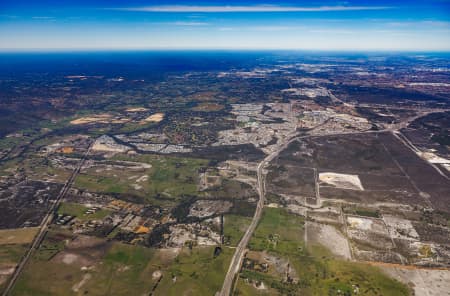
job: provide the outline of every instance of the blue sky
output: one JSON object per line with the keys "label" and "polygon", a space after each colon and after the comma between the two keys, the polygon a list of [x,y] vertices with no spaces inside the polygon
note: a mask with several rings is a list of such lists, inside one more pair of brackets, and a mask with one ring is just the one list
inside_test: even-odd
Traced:
{"label": "blue sky", "polygon": [[393,50],[416,51],[450,51],[450,0],[406,1],[256,1],[153,1],[133,0],[129,1],[103,0],[80,1],[46,0],[38,1],[0,0],[0,51],[30,50],[149,49],[274,49],[335,50]]}

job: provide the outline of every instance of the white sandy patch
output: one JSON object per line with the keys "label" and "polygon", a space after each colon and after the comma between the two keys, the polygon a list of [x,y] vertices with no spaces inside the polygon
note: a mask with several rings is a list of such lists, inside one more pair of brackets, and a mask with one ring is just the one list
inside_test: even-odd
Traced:
{"label": "white sandy patch", "polygon": [[75,292],[78,292],[87,281],[92,278],[92,275],[88,273],[84,275],[81,281],[76,284],[72,286],[72,290]]}
{"label": "white sandy patch", "polygon": [[104,135],[98,138],[97,138],[92,147],[93,152],[94,151],[115,152],[126,152],[130,150],[130,148],[124,145],[120,144],[117,143],[113,138],[106,135]]}
{"label": "white sandy patch", "polygon": [[143,112],[148,111],[148,109],[143,107],[138,107],[134,108],[128,108],[124,111],[129,112]]}
{"label": "white sandy patch", "polygon": [[130,185],[134,188],[132,189],[139,190],[143,188],[141,185],[135,184]]}
{"label": "white sandy patch", "polygon": [[450,295],[450,281],[448,280],[450,277],[450,270],[441,270],[419,269],[405,269],[394,267],[385,266],[381,268],[384,270],[384,271],[398,280],[407,284],[412,284],[413,289],[416,296]]}
{"label": "white sandy patch", "polygon": [[383,218],[388,228],[389,232],[393,238],[405,239],[412,240],[419,239],[419,236],[417,232],[413,226],[410,220],[408,220],[392,216],[388,216],[386,214]]}
{"label": "white sandy patch", "polygon": [[136,182],[144,182],[148,180],[148,175],[143,175],[137,179],[136,178]]}
{"label": "white sandy patch", "polygon": [[109,123],[110,120],[112,116],[109,114],[98,114],[98,115],[83,117],[73,120],[70,123],[75,125],[92,123],[96,122],[97,123]]}
{"label": "white sandy patch", "polygon": [[0,268],[0,276],[5,276],[10,275],[14,273],[15,267],[13,266],[14,267]]}
{"label": "white sandy patch", "polygon": [[363,218],[348,216],[347,219],[347,221],[349,225],[349,227],[356,229],[363,230],[371,230],[373,222],[372,220]]}
{"label": "white sandy patch", "polygon": [[265,282],[260,282],[259,286],[258,284],[257,286],[255,282],[254,287],[259,290],[265,290],[267,289],[264,283]]}
{"label": "white sandy patch", "polygon": [[351,259],[350,247],[347,240],[342,233],[338,231],[335,227],[325,224],[321,224],[313,222],[309,222],[308,225],[309,229],[313,231],[315,237],[319,243],[326,247],[334,254],[338,256],[342,257],[346,259]]}
{"label": "white sandy patch", "polygon": [[307,209],[304,207],[294,204],[288,204],[287,207],[288,211],[295,214],[303,216],[306,216]]}
{"label": "white sandy patch", "polygon": [[64,257],[62,259],[63,263],[68,264],[68,265],[72,264],[77,261],[77,260],[79,257],[78,255],[70,253],[64,254]]}
{"label": "white sandy patch", "polygon": [[99,115],[95,115],[83,117],[73,120],[70,123],[74,125],[88,124],[95,123],[101,123],[105,124],[114,123],[125,123],[130,121],[130,119],[124,118],[115,118],[110,114],[97,114]]}
{"label": "white sandy patch", "polygon": [[418,155],[423,159],[431,163],[435,164],[439,164],[443,165],[446,169],[450,171],[449,166],[450,168],[450,160],[443,157],[438,156],[435,154],[431,152],[417,152]]}
{"label": "white sandy patch", "polygon": [[159,122],[163,120],[164,118],[164,113],[155,113],[148,117],[143,120],[143,123],[150,122]]}
{"label": "white sandy patch", "polygon": [[160,270],[157,270],[153,272],[152,275],[152,279],[154,280],[158,280],[160,277],[161,279],[162,273]]}
{"label": "white sandy patch", "polygon": [[331,185],[338,188],[358,190],[364,190],[364,189],[358,176],[359,175],[342,174],[338,173],[327,172],[323,173],[319,173],[319,180],[324,183]]}

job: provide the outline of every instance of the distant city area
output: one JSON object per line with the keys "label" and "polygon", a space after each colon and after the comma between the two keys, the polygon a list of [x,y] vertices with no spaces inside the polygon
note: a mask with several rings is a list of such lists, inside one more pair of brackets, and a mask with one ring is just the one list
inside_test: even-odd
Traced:
{"label": "distant city area", "polygon": [[1,54],[0,75],[0,291],[6,295],[396,295],[450,295],[450,56],[446,54],[346,54],[287,52],[150,53],[115,53],[108,56],[96,52],[87,60],[88,55],[62,54],[58,57],[30,55],[26,66],[13,54]]}

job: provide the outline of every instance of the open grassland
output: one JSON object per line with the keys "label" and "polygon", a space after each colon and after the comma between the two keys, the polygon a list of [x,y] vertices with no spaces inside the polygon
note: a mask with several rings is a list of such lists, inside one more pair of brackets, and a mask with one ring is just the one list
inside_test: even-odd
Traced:
{"label": "open grassland", "polygon": [[[277,275],[272,272],[262,272],[250,269],[244,269],[240,274],[235,295],[253,295],[269,293],[283,295],[354,295],[356,290],[361,295],[410,295],[410,289],[396,280],[390,278],[375,267],[362,263],[353,262],[336,259],[325,247],[315,244],[304,248],[304,222],[302,218],[290,214],[282,209],[266,208],[261,221],[250,243],[250,249],[258,251],[267,250],[270,255],[288,260],[291,268],[296,271],[292,273],[296,279],[290,283],[286,281],[286,277],[282,274]],[[265,289],[256,289],[255,284],[263,281]]]}
{"label": "open grassland", "polygon": [[160,283],[155,291],[155,295],[213,295],[220,290],[234,250],[229,248],[222,248],[222,253],[218,256],[214,258],[214,247],[202,247],[189,250],[183,250],[164,274]]}
{"label": "open grassland", "polygon": [[89,208],[77,203],[64,202],[59,206],[58,210],[58,214],[63,214],[67,215],[74,216],[78,219],[83,221],[88,220],[102,219],[109,215],[111,211],[103,209],[98,210],[94,213],[88,214],[86,214],[86,212]]}
{"label": "open grassland", "polygon": [[283,254],[296,254],[303,251],[304,247],[303,241],[304,233],[304,218],[299,216],[288,214],[284,209],[278,208],[265,208],[259,224],[249,244],[250,249],[257,251],[271,251]]}
{"label": "open grassland", "polygon": [[35,236],[39,228],[35,227],[28,227],[30,228],[10,229],[6,229],[0,230],[0,245],[11,244],[26,244],[31,243]]}
{"label": "open grassland", "polygon": [[19,262],[26,251],[28,247],[28,244],[7,244],[5,245],[0,245],[0,293],[2,292],[9,278],[12,274],[16,266]]}
{"label": "open grassland", "polygon": [[236,246],[239,242],[251,221],[251,218],[238,215],[224,215],[224,236],[225,244],[228,244],[232,246]]}
{"label": "open grassland", "polygon": [[[157,250],[134,246],[115,243],[106,248],[104,253],[100,254],[96,257],[90,257],[87,253],[89,248],[59,250],[59,254],[50,258],[34,257],[24,271],[11,295],[131,295],[147,295],[155,283],[152,279],[152,274],[162,260],[157,255]],[[93,250],[94,254],[99,250]]]}
{"label": "open grassland", "polygon": [[[100,170],[92,168],[78,175],[75,182],[76,187],[98,192],[104,192],[122,194],[129,194],[140,197],[142,202],[149,201],[156,203],[169,200],[175,200],[184,195],[196,195],[198,192],[198,177],[200,168],[207,165],[209,161],[190,158],[166,157],[151,155],[123,156],[115,156],[115,160],[122,160],[146,163],[150,164],[152,167],[141,172],[119,168],[118,169]],[[146,176],[145,179],[138,181],[141,176]]]}
{"label": "open grassland", "polygon": [[35,155],[30,156],[24,155],[2,163],[0,170],[0,175],[8,175],[19,167],[26,173],[29,179],[38,180],[50,181],[60,183],[64,183],[68,178],[71,172],[71,170],[60,168],[55,167],[49,162],[47,158]]}
{"label": "open grassland", "polygon": [[218,256],[214,256],[214,247],[207,247],[175,249],[154,249],[108,241],[94,237],[84,236],[75,237],[69,233],[50,231],[22,273],[11,295],[31,296],[52,295],[131,295],[149,295],[154,289],[154,295],[213,295],[221,286],[234,250],[230,248],[224,248]]}

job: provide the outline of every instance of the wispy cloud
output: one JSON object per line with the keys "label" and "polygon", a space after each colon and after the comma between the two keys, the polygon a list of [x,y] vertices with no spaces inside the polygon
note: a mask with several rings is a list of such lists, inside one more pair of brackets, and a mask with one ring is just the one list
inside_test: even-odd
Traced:
{"label": "wispy cloud", "polygon": [[347,35],[351,34],[355,34],[355,31],[351,30],[339,29],[313,29],[308,31],[311,33],[320,34],[343,34]]}
{"label": "wispy cloud", "polygon": [[19,17],[15,15],[1,14],[0,13],[0,18],[15,19]]}
{"label": "wispy cloud", "polygon": [[388,22],[387,25],[393,27],[404,27],[419,26],[438,27],[436,28],[443,27],[450,27],[450,23],[449,21],[431,20],[424,20],[422,21],[406,21],[392,22]]}
{"label": "wispy cloud", "polygon": [[177,21],[175,22],[171,22],[165,23],[169,25],[184,26],[205,26],[209,24],[205,22],[197,22],[181,21]]}
{"label": "wispy cloud", "polygon": [[225,31],[223,32],[230,31],[234,31],[237,29],[233,27],[221,27],[217,29],[220,31]]}
{"label": "wispy cloud", "polygon": [[54,20],[55,18],[56,17],[46,16],[33,16],[32,19],[39,20]]}
{"label": "wispy cloud", "polygon": [[263,25],[259,26],[251,26],[247,28],[249,30],[267,32],[271,32],[282,31],[291,30],[299,28],[298,26],[285,26],[275,25],[271,26],[267,25]]}
{"label": "wispy cloud", "polygon": [[291,6],[269,5],[239,6],[231,6],[227,5],[219,6],[201,6],[179,5],[164,5],[160,6],[131,7],[125,8],[113,8],[116,10],[130,11],[153,12],[178,13],[218,13],[241,12],[316,12],[339,11],[350,11],[373,10],[383,10],[390,9],[393,7],[385,6],[319,6],[313,7]]}

